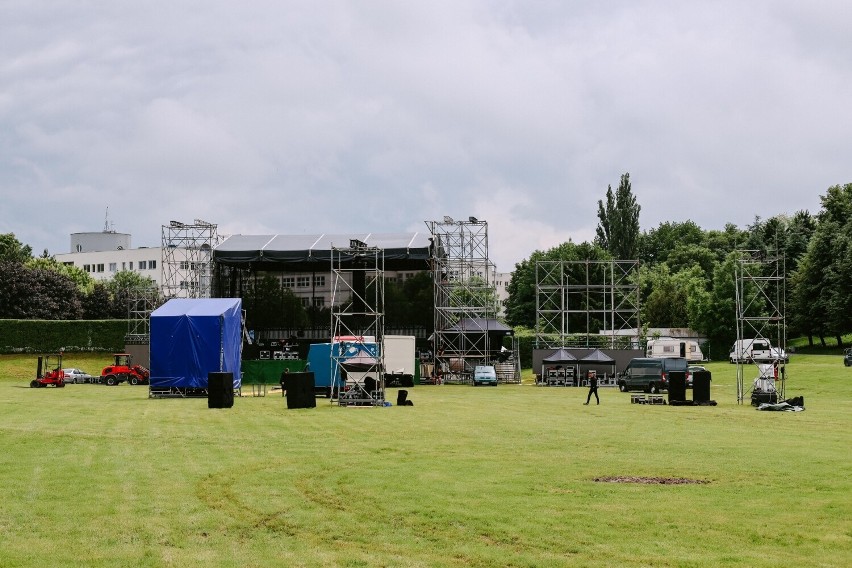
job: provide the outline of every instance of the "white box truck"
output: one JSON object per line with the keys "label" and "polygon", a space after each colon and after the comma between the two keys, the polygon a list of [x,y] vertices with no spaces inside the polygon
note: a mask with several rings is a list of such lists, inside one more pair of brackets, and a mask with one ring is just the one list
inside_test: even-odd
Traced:
{"label": "white box truck", "polygon": [[416,356],[415,336],[385,335],[383,339],[383,353],[385,372],[385,386],[413,386],[417,370],[416,367],[419,363]]}

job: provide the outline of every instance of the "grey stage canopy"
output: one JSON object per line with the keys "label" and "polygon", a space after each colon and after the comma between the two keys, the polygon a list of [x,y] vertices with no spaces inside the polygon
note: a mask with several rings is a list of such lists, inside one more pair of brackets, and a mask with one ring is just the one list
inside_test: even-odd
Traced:
{"label": "grey stage canopy", "polygon": [[[430,233],[388,233],[322,234],[300,235],[231,235],[213,249],[213,261],[219,265],[267,270],[305,271],[328,270],[332,259],[332,248],[345,249],[356,241],[382,250],[386,270],[422,270],[428,268],[431,240]],[[347,262],[354,257],[336,257],[335,261]]]}
{"label": "grey stage canopy", "polygon": [[543,359],[543,363],[556,363],[577,362],[577,358],[573,355],[563,348],[560,348],[551,355]]}

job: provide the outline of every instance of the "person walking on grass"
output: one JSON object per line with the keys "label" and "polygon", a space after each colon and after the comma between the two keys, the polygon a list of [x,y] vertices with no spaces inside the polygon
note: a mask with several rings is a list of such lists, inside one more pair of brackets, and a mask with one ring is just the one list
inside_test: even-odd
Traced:
{"label": "person walking on grass", "polygon": [[589,387],[589,391],[587,397],[587,401],[583,404],[588,406],[590,400],[593,393],[596,399],[596,403],[599,405],[600,402],[597,390],[598,390],[598,382],[595,370],[591,370],[587,372],[587,376]]}

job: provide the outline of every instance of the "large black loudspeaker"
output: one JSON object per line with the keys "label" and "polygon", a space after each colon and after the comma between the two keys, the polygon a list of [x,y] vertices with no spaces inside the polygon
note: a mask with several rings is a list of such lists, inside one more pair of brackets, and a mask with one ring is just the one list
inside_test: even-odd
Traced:
{"label": "large black loudspeaker", "polygon": [[705,403],[710,401],[711,371],[697,371],[692,374],[693,388],[693,401],[696,403]]}
{"label": "large black loudspeaker", "polygon": [[291,372],[282,374],[282,384],[286,391],[287,409],[309,408],[316,408],[315,385],[314,372]]}
{"label": "large black loudspeaker", "polygon": [[233,384],[233,373],[229,372],[208,372],[208,408],[232,408],[234,403]]}
{"label": "large black loudspeaker", "polygon": [[686,374],[682,371],[671,371],[668,375],[668,398],[669,402],[676,401],[682,401],[686,400]]}
{"label": "large black loudspeaker", "polygon": [[402,389],[398,391],[397,402],[397,406],[413,406],[413,402],[407,399],[408,391]]}

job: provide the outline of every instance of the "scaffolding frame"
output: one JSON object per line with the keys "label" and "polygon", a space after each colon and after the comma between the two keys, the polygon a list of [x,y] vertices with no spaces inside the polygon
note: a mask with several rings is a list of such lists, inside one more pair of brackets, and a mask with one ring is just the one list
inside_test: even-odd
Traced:
{"label": "scaffolding frame", "polygon": [[[640,311],[640,289],[638,277],[639,260],[556,260],[536,262],[536,348],[553,349],[564,347],[589,347],[590,335],[599,335],[599,330],[591,330],[592,322],[595,317],[602,322],[610,338],[609,348],[616,348],[617,341],[624,339],[624,331],[641,330]],[[580,334],[586,338],[578,343],[574,337]]]}
{"label": "scaffolding frame", "polygon": [[435,372],[441,375],[441,380],[451,382],[468,382],[473,368],[479,364],[486,364],[492,358],[488,322],[496,319],[498,310],[495,288],[492,281],[494,269],[488,254],[488,222],[471,217],[466,221],[456,221],[447,216],[442,221],[426,221],[432,236],[431,266],[433,278],[434,314],[433,352],[435,356]]}
{"label": "scaffolding frame", "polygon": [[162,235],[163,295],[166,299],[177,298],[210,298],[212,293],[213,249],[219,242],[217,225],[196,218],[192,224],[172,220],[168,225],[162,225]]}
{"label": "scaffolding frame", "polygon": [[150,314],[163,303],[160,292],[155,286],[150,287],[136,287],[128,289],[128,330],[124,340],[127,345],[150,345]]}
{"label": "scaffolding frame", "polygon": [[[743,340],[760,339],[767,340],[773,348],[786,353],[786,263],[785,256],[777,251],[736,250],[738,257],[735,266],[735,293],[737,345],[743,345]],[[773,365],[774,386],[779,402],[785,399],[787,374],[785,358],[775,357],[769,362]],[[753,389],[746,382],[745,372],[748,367],[741,357],[737,357],[737,402],[742,405]]]}
{"label": "scaffolding frame", "polygon": [[[384,369],[384,350],[378,346],[383,346],[385,313],[384,308],[385,289],[384,280],[384,249],[371,247],[353,238],[346,248],[331,247],[332,299],[331,313],[332,349],[330,377],[341,377],[342,385],[333,385],[331,402],[343,406],[384,406],[385,398]],[[352,349],[356,349],[366,355],[362,357],[357,370],[353,370]]]}

